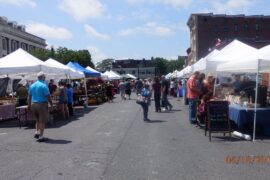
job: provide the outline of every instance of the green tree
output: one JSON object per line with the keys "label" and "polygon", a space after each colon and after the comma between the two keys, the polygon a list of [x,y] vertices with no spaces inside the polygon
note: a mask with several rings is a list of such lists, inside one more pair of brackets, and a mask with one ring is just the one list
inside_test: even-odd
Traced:
{"label": "green tree", "polygon": [[182,69],[185,62],[185,59],[183,58],[178,57],[178,59],[176,60],[172,60],[168,61],[168,66],[167,68],[168,72],[172,72],[176,70],[178,70],[178,71]]}
{"label": "green tree", "polygon": [[167,74],[168,70],[167,71],[168,62],[167,60],[163,58],[158,57],[156,58],[151,58],[156,68],[156,72],[157,76],[159,76]]}
{"label": "green tree", "polygon": [[43,60],[43,61],[48,59],[51,58],[55,59],[64,64],[66,64],[71,61],[75,61],[77,62],[84,67],[88,66],[93,67],[94,67],[94,64],[93,64],[90,52],[87,50],[79,50],[77,51],[68,49],[65,47],[60,47],[55,51],[53,47],[49,48],[51,49],[40,49],[38,48],[31,52],[32,54],[33,55],[39,59]]}
{"label": "green tree", "polygon": [[46,49],[37,48],[32,51],[30,53],[37,58],[43,61],[44,61],[50,58],[51,52],[50,50]]}
{"label": "green tree", "polygon": [[112,68],[112,64],[114,61],[114,59],[105,59],[100,62],[98,63],[97,64],[96,68],[102,71],[106,71],[107,69],[111,69]]}

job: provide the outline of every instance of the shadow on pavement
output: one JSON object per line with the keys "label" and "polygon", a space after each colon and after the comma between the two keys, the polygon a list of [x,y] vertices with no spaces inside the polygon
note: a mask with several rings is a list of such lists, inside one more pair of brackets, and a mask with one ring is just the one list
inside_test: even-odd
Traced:
{"label": "shadow on pavement", "polygon": [[168,121],[160,120],[149,120],[151,121],[147,121],[147,123],[161,123],[166,122]]}
{"label": "shadow on pavement", "polygon": [[[98,106],[89,106],[88,108],[80,107],[75,107],[74,110],[74,116],[69,118],[68,120],[62,120],[61,117],[60,113],[58,113],[54,116],[54,120],[49,122],[46,124],[46,128],[58,128],[67,124],[73,121],[79,120],[82,117],[86,114],[98,108]],[[5,120],[0,122],[0,128],[19,128],[19,123],[17,118],[15,119]],[[34,129],[35,127],[35,122],[36,121],[32,120],[27,122],[21,122],[22,128],[26,130],[29,129]]]}
{"label": "shadow on pavement", "polygon": [[53,139],[49,138],[47,142],[46,140],[44,143],[51,144],[68,144],[72,142],[73,141],[67,140],[57,139]]}
{"label": "shadow on pavement", "polygon": [[247,141],[247,140],[239,138],[232,136],[231,137],[227,134],[226,136],[220,135],[222,136],[212,136],[212,140],[217,139],[221,141],[237,142],[242,141]]}

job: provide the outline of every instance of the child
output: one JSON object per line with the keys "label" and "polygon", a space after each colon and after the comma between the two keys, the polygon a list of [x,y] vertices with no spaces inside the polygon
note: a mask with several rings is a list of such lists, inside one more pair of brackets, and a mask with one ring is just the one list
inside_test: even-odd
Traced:
{"label": "child", "polygon": [[207,113],[206,108],[206,104],[209,99],[209,96],[208,95],[204,95],[201,99],[197,107],[197,119],[199,126],[200,126],[205,123],[205,121],[204,123]]}

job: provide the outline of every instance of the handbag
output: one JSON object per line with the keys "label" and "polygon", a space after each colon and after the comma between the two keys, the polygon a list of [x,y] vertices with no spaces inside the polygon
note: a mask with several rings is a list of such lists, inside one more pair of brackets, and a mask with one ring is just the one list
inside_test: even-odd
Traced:
{"label": "handbag", "polygon": [[139,95],[136,100],[136,103],[139,104],[145,103],[144,98],[140,95]]}

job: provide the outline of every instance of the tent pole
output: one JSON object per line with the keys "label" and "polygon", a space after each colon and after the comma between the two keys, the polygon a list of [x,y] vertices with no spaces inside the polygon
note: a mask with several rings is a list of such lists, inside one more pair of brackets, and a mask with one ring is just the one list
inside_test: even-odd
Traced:
{"label": "tent pole", "polygon": [[88,94],[87,90],[86,77],[84,79],[85,92],[86,98],[85,107],[88,107]]}
{"label": "tent pole", "polygon": [[258,60],[257,70],[256,77],[256,82],[255,97],[255,104],[254,108],[255,106],[254,113],[254,118],[253,133],[253,143],[255,140],[256,127],[257,111],[257,107],[258,91],[258,80],[259,70],[260,60]]}
{"label": "tent pole", "polygon": [[216,72],[214,85],[213,94],[213,98],[215,95],[216,90],[217,78],[217,72]]}

